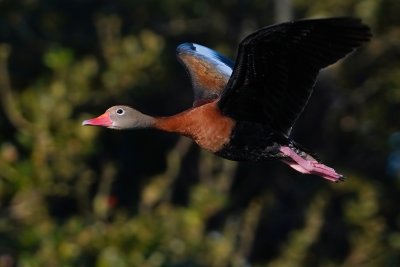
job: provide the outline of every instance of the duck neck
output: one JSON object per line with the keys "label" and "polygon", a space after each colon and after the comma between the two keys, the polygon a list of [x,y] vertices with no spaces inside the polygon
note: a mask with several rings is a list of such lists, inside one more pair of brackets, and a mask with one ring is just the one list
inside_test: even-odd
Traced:
{"label": "duck neck", "polygon": [[140,120],[138,121],[134,127],[137,128],[143,128],[141,129],[148,128],[153,128],[155,124],[156,120],[157,119],[149,115],[147,115],[142,113],[141,116]]}
{"label": "duck neck", "polygon": [[175,115],[166,117],[159,117],[155,118],[154,125],[153,123],[152,127],[166,132],[172,132],[180,134],[187,136],[190,133],[187,131],[191,128],[189,127],[190,121],[190,116],[188,116],[188,111],[184,111]]}
{"label": "duck neck", "polygon": [[113,128],[118,129],[136,129],[153,128],[156,120],[157,119],[149,115],[147,115],[135,110],[134,112],[136,113],[132,114],[130,115],[132,115],[118,121],[117,125],[113,126]]}

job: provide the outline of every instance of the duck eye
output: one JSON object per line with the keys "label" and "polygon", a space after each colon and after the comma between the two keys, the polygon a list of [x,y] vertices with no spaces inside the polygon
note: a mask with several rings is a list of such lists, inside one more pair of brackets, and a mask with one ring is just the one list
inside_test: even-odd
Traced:
{"label": "duck eye", "polygon": [[116,110],[116,112],[118,115],[122,115],[126,112],[122,109],[120,108]]}

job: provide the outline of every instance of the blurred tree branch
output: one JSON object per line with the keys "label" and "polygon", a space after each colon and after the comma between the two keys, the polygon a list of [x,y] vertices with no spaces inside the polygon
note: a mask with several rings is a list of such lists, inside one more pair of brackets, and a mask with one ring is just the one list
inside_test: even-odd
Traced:
{"label": "blurred tree branch", "polygon": [[0,44],[0,88],[1,102],[4,110],[9,120],[17,129],[22,130],[26,130],[32,127],[31,123],[27,120],[26,120],[17,106],[17,104],[11,88],[10,79],[7,65],[11,50],[10,46],[6,44]]}

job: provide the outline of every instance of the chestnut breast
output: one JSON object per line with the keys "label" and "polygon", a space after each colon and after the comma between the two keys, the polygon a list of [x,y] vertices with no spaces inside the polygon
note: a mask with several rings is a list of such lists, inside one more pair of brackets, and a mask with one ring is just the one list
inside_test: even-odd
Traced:
{"label": "chestnut breast", "polygon": [[161,130],[178,133],[190,137],[201,147],[212,152],[218,152],[225,144],[229,143],[231,134],[235,126],[235,121],[228,117],[222,115],[216,104],[216,101],[214,101],[178,114],[174,116],[168,117],[158,118],[156,122],[155,127]]}

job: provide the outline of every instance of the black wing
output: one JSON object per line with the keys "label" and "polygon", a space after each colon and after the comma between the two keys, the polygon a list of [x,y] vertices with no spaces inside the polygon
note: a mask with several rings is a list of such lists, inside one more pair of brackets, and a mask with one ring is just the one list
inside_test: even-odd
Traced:
{"label": "black wing", "polygon": [[237,120],[253,121],[267,124],[274,129],[286,134],[290,133],[291,128],[303,110],[311,94],[319,70],[337,61],[371,38],[370,28],[362,24],[360,20],[352,18],[329,18],[325,19],[302,20],[274,25],[261,29],[248,36],[240,43],[235,67],[228,83],[219,101],[219,107],[223,113]]}
{"label": "black wing", "polygon": [[190,76],[194,92],[194,106],[200,105],[205,102],[218,98],[224,89],[230,77],[234,63],[229,59],[215,51],[209,48],[193,43],[185,43],[178,46],[177,51],[177,56],[179,60],[184,66]]}

